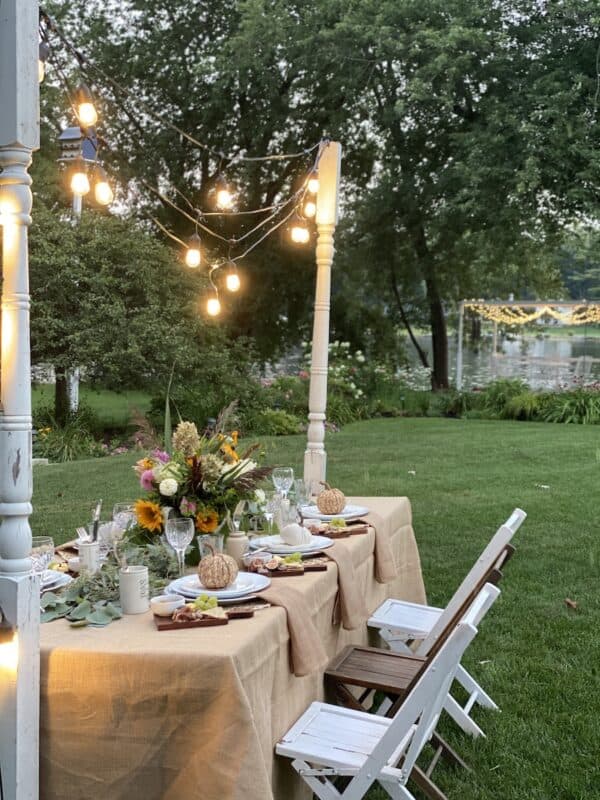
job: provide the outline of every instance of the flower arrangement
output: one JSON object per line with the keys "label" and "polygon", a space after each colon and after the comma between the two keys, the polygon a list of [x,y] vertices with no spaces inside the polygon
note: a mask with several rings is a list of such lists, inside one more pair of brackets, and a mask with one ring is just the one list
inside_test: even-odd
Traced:
{"label": "flower arrangement", "polygon": [[209,435],[200,435],[194,423],[181,421],[172,437],[172,454],[156,449],[136,463],[134,469],[139,478],[141,488],[148,494],[136,502],[135,507],[138,524],[145,534],[156,535],[162,533],[167,509],[178,516],[193,518],[198,533],[215,533],[241,500],[252,503],[260,502],[261,492],[257,486],[272,472],[270,467],[260,466],[251,457],[260,445],[253,445],[241,455],[237,453],[238,431],[224,432],[227,416],[224,412],[218,421],[215,432]]}

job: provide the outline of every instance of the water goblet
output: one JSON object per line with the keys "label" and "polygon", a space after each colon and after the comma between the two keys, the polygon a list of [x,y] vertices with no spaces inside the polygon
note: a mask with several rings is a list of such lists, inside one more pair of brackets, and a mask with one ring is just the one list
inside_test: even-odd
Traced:
{"label": "water goblet", "polygon": [[34,536],[32,539],[32,546],[30,554],[32,569],[33,573],[43,573],[48,567],[54,556],[54,543],[52,538],[48,536]]}
{"label": "water goblet", "polygon": [[280,494],[274,490],[270,492],[266,492],[266,500],[264,514],[265,519],[267,523],[267,529],[269,533],[273,533],[273,522],[281,503],[282,498]]}
{"label": "water goblet", "polygon": [[186,549],[193,539],[194,531],[194,521],[190,518],[169,518],[166,523],[165,533],[168,542],[175,551],[177,556],[180,576],[184,575],[184,555]]}
{"label": "water goblet", "polygon": [[294,488],[295,498],[298,505],[301,508],[307,505],[310,498],[309,489],[307,485],[303,479],[294,479]]}
{"label": "water goblet", "polygon": [[288,468],[276,468],[273,470],[272,477],[273,483],[275,487],[280,493],[284,500],[287,499],[287,495],[294,481],[294,473],[292,468],[286,467]]}
{"label": "water goblet", "polygon": [[113,522],[117,529],[123,532],[123,533],[136,524],[137,520],[133,502],[120,502],[113,505],[112,518]]}

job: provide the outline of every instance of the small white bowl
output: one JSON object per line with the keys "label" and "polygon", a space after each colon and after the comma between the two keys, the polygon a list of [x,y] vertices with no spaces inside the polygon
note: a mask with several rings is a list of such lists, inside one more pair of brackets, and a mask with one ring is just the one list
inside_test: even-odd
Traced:
{"label": "small white bowl", "polygon": [[254,552],[250,551],[244,555],[242,559],[245,567],[249,567],[254,561],[259,561],[265,564],[273,558],[272,554],[268,552],[263,551],[259,552]]}
{"label": "small white bowl", "polygon": [[310,518],[304,518],[303,521],[303,526],[309,530],[314,534],[316,533],[318,534],[323,528],[323,524],[322,520],[318,519]]}
{"label": "small white bowl", "polygon": [[80,569],[80,557],[70,557],[67,563],[69,571],[75,573],[79,573]]}
{"label": "small white bowl", "polygon": [[157,616],[162,616],[164,617],[171,616],[174,611],[182,607],[186,602],[183,597],[176,595],[162,595],[151,598],[150,605],[152,612]]}

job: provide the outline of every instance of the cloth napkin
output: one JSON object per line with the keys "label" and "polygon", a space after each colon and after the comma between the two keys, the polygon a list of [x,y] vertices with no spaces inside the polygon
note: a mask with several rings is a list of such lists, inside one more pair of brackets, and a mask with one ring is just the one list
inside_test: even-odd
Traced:
{"label": "cloth napkin", "polygon": [[273,585],[259,593],[260,597],[266,600],[271,604],[284,608],[287,615],[287,623],[290,640],[290,663],[292,671],[297,677],[302,677],[322,668],[327,664],[328,658],[304,598],[300,592],[292,587],[283,584],[283,578],[277,585]]}
{"label": "cloth napkin", "polygon": [[398,567],[395,561],[393,550],[391,544],[391,538],[390,521],[386,524],[381,516],[375,512],[370,511],[366,518],[368,522],[372,525],[375,531],[375,544],[374,548],[375,568],[375,577],[378,583],[385,584],[397,578],[399,573]]}
{"label": "cloth napkin", "polygon": [[361,626],[369,615],[363,597],[356,580],[351,551],[338,541],[326,551],[328,557],[336,563],[338,568],[338,596],[334,610],[334,623],[339,622],[341,615],[342,627],[347,630],[353,630]]}

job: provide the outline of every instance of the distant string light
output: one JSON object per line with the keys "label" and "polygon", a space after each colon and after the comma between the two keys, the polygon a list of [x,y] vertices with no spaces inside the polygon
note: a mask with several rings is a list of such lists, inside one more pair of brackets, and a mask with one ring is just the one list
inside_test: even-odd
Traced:
{"label": "distant string light", "polygon": [[560,301],[554,305],[540,304],[540,307],[530,312],[526,312],[523,307],[498,305],[481,302],[472,301],[464,303],[464,308],[473,311],[488,320],[505,325],[524,325],[545,317],[550,317],[565,324],[578,325],[600,323],[600,305],[583,304],[568,311],[560,311]]}

